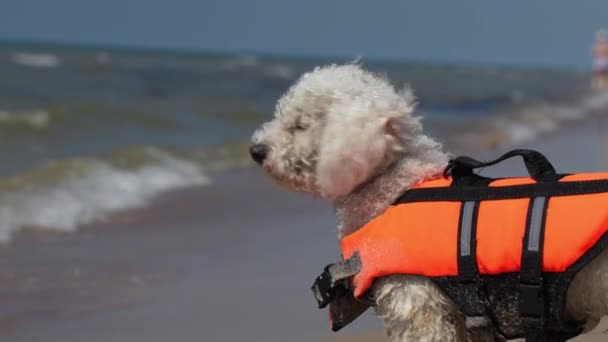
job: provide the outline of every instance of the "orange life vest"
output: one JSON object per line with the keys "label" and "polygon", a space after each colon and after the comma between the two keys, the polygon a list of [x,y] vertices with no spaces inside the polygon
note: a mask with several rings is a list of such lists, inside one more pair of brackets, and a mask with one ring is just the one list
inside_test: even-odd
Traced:
{"label": "orange life vest", "polygon": [[[343,258],[349,258],[357,251],[362,261],[362,270],[353,278],[354,296],[358,297],[365,293],[375,278],[392,274],[412,274],[432,277],[459,276],[458,256],[465,254],[475,258],[479,274],[494,275],[520,271],[522,262],[522,244],[526,231],[526,223],[531,200],[527,197],[521,198],[461,202],[450,200],[424,201],[403,199],[387,209],[385,213],[374,219],[358,231],[341,240]],[[608,192],[545,197],[544,238],[543,245],[542,272],[564,272],[573,265],[603,237],[608,229]],[[593,180],[608,181],[608,173],[568,175],[560,179],[559,184]],[[496,189],[519,185],[536,183],[532,178],[509,178],[489,182],[488,186]],[[439,179],[421,183],[413,189],[449,188],[452,179]],[[470,211],[468,238],[463,235],[459,240],[459,229],[463,225],[461,214],[468,207]],[[470,231],[475,219],[472,215],[476,216],[475,232]]]}
{"label": "orange life vest", "polygon": [[[582,322],[568,322],[562,317],[568,287],[576,272],[602,251],[608,244],[608,173],[595,173],[558,175],[544,157],[535,151],[515,150],[493,162],[483,163],[464,156],[451,162],[450,177],[426,181],[409,190],[382,214],[354,233],[343,238],[341,244],[343,259],[357,259],[357,268],[350,280],[349,289],[357,300],[364,296],[376,278],[398,274],[429,276],[447,293],[468,317],[488,316],[503,337],[512,338],[532,335],[534,330],[542,336],[555,332],[570,338],[580,332]],[[513,155],[523,155],[533,177],[493,179],[478,176],[472,173],[473,168],[494,164]],[[514,310],[519,319],[513,322]],[[513,305],[512,298],[517,298],[517,305]]]}

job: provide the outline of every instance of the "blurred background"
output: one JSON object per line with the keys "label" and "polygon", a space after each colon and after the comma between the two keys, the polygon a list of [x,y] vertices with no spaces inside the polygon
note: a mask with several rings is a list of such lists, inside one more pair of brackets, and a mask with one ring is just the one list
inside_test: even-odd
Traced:
{"label": "blurred background", "polygon": [[[418,1],[351,1],[68,0],[3,0],[0,4],[0,280],[0,339],[9,341],[319,341],[330,337],[326,312],[318,311],[309,289],[316,275],[339,255],[334,218],[329,205],[276,189],[249,160],[248,140],[255,128],[273,116],[275,101],[300,74],[318,65],[359,60],[365,67],[387,75],[397,86],[412,85],[418,98],[425,128],[452,152],[490,158],[511,147],[539,148],[564,172],[595,171],[608,168],[604,131],[608,100],[604,84],[608,69],[608,45],[603,27],[608,27],[608,2],[601,0],[578,2],[559,0],[493,2],[469,0],[454,2]],[[380,324],[369,314],[338,334],[349,336],[377,330]],[[500,172],[523,172],[521,165],[508,163]]]}

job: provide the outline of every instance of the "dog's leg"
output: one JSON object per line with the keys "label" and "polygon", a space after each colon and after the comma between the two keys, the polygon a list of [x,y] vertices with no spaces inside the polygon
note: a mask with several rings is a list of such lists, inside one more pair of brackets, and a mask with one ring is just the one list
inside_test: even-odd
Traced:
{"label": "dog's leg", "polygon": [[454,305],[432,281],[427,278],[412,276],[390,276],[376,280],[372,291],[376,301],[376,314],[383,320],[387,337],[394,342],[445,342],[484,341],[469,336],[465,327],[464,318],[459,314]]}
{"label": "dog's leg", "polygon": [[574,278],[568,290],[566,309],[566,317],[575,320],[583,320],[588,321],[584,331],[592,330],[604,316],[608,315],[608,249],[606,249],[582,269]]}

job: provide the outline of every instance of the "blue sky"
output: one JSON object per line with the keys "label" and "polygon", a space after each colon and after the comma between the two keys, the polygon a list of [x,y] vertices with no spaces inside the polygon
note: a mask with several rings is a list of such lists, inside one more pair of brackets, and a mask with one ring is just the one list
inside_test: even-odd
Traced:
{"label": "blue sky", "polygon": [[72,42],[167,48],[200,49],[223,51],[246,51],[300,55],[383,57],[424,61],[473,62],[531,65],[570,66],[589,66],[589,51],[595,29],[608,26],[608,0],[602,0],[512,0],[508,1],[476,0],[441,1],[429,0],[348,0],[240,0],[97,0],[2,0],[0,15],[0,38]]}

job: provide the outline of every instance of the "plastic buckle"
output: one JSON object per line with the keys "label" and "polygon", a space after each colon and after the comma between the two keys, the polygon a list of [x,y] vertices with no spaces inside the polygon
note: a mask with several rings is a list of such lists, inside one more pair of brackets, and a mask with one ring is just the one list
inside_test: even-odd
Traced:
{"label": "plastic buckle", "polygon": [[361,269],[361,261],[358,253],[356,251],[350,258],[337,263],[327,265],[324,269],[323,273],[317,277],[311,289],[320,309],[324,308],[332,302],[348,293],[350,287],[348,281],[348,279],[358,273]]}
{"label": "plastic buckle", "polygon": [[322,274],[317,277],[311,289],[316,300],[318,304],[319,309],[325,308],[335,297],[335,293],[332,286],[333,282],[330,275],[328,270],[329,266],[327,266]]}
{"label": "plastic buckle", "polygon": [[[530,284],[520,283],[519,287],[520,291],[520,300],[519,311],[521,315],[523,328],[528,331],[528,335],[534,336],[534,331],[541,331],[544,329],[545,317],[545,304],[542,284]],[[531,337],[530,340],[534,340]]]}

